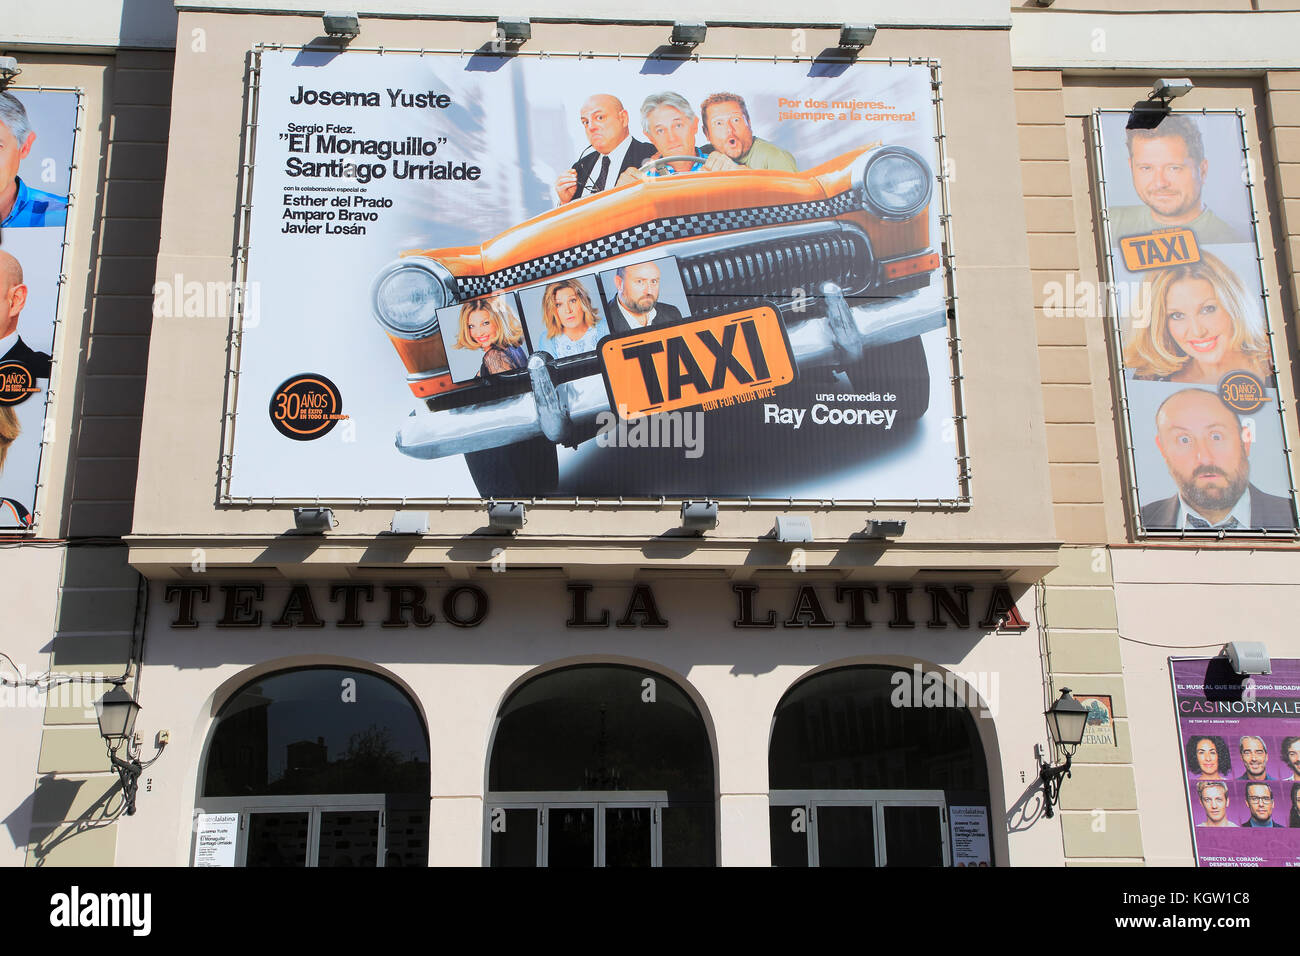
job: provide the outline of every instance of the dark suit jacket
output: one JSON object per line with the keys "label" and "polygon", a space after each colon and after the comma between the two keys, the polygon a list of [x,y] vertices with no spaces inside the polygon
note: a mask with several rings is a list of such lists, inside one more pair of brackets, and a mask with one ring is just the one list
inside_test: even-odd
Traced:
{"label": "dark suit jacket", "polygon": [[37,379],[49,379],[51,372],[51,356],[46,353],[34,351],[23,342],[20,336],[15,344],[0,358],[0,362],[9,361],[18,361]]}
{"label": "dark suit jacket", "polygon": [[26,507],[16,500],[7,498],[0,498],[0,527],[9,528],[26,528],[31,526],[31,516]]}
{"label": "dark suit jacket", "polygon": [[[605,186],[606,190],[613,188],[620,174],[626,169],[638,167],[658,151],[653,145],[632,138],[618,169],[611,168]],[[592,150],[572,165],[577,175],[578,186],[572,199],[579,199],[583,194],[588,182],[598,176],[598,164],[602,154]]]}
{"label": "dark suit jacket", "polygon": [[[1251,498],[1251,527],[1265,529],[1291,529],[1295,527],[1291,503],[1288,499],[1264,493],[1251,483],[1248,487]],[[1178,510],[1178,495],[1150,503],[1141,509],[1142,525],[1147,528],[1173,528]]]}
{"label": "dark suit jacket", "polygon": [[[617,333],[630,331],[634,328],[627,323],[615,297],[605,303],[605,310],[611,333]],[[652,325],[657,326],[680,320],[682,316],[679,310],[670,304],[660,301],[655,306],[656,314]]]}

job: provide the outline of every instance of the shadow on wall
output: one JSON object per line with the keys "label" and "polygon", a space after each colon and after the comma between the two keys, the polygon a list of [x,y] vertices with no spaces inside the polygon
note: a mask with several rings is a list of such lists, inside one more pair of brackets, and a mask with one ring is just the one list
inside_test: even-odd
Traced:
{"label": "shadow on wall", "polygon": [[122,0],[119,33],[121,47],[173,48],[176,42],[178,16],[172,0]]}
{"label": "shadow on wall", "polygon": [[1041,782],[1035,777],[1005,815],[1009,833],[1026,832],[1044,816],[1045,804]]}
{"label": "shadow on wall", "polygon": [[[62,779],[47,773],[38,781],[36,790],[4,820],[15,845],[28,845],[29,864],[38,867],[44,866],[56,848],[78,835],[111,825],[123,813],[125,806],[120,797],[120,782],[115,782],[77,817],[68,819],[69,812],[81,788],[102,779],[76,780]],[[30,820],[58,820],[58,823],[32,823],[30,834],[17,832]]]}
{"label": "shadow on wall", "polygon": [[[141,576],[126,563],[126,548],[72,545],[64,553],[58,618],[55,627],[51,662],[59,680],[43,686],[36,701],[45,709],[45,720],[52,724],[73,722],[94,730],[96,743],[103,745],[94,722],[93,703],[126,674],[137,644],[147,594]],[[103,774],[74,780],[60,774],[110,770],[105,756],[102,764],[81,765],[40,775],[32,792],[3,819],[15,846],[28,846],[28,864],[44,866],[51,853],[74,836],[109,825],[124,811],[119,782]],[[71,814],[73,806],[82,806],[96,792],[98,797],[75,816]],[[102,842],[99,849],[86,850],[92,857],[103,850]],[[111,858],[94,862],[113,863]]]}

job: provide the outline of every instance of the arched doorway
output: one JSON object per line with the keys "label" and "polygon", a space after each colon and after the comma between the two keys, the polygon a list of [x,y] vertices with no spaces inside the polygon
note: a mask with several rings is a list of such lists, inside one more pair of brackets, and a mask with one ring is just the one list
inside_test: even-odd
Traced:
{"label": "arched doorway", "polygon": [[[406,693],[384,677],[352,668],[313,667],[273,672],[243,685],[221,708],[211,731],[201,774],[195,864],[219,858],[229,866],[427,866],[430,774],[428,736],[418,711]],[[214,838],[202,836],[205,817],[217,821]],[[212,852],[213,840],[229,841],[216,853]]]}
{"label": "arched doorway", "polygon": [[549,671],[525,682],[505,700],[497,719],[489,760],[485,858],[491,866],[709,866],[715,864],[716,794],[713,759],[705,722],[689,696],[671,680],[658,673],[633,666],[594,664]]}
{"label": "arched doorway", "polygon": [[967,685],[950,674],[913,668],[863,665],[838,668],[808,676],[788,690],[776,709],[769,751],[770,828],[773,865],[780,866],[904,866],[991,865],[988,769],[973,714],[981,705]]}

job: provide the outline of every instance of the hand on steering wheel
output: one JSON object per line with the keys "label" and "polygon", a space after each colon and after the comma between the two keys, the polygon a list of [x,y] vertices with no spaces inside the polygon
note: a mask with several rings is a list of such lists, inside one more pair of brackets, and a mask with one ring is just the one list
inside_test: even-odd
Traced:
{"label": "hand on steering wheel", "polygon": [[652,158],[644,162],[639,168],[640,171],[647,172],[658,167],[670,164],[676,162],[689,162],[693,164],[700,162],[700,157],[697,155],[671,155],[666,157]]}

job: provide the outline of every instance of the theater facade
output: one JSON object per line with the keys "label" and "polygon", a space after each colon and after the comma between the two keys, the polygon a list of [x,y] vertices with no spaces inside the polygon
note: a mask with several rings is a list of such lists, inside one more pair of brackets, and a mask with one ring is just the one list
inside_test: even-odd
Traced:
{"label": "theater facade", "polygon": [[[119,583],[139,582],[124,649],[144,758],[134,814],[125,816],[91,715],[46,711],[39,786],[77,789],[28,840],[27,861],[172,866],[1049,866],[1300,862],[1287,832],[1300,646],[1286,622],[1297,595],[1294,375],[1300,64],[1279,39],[1300,14],[1282,9],[1208,13],[1059,2],[1047,8],[939,0],[871,10],[874,35],[840,31],[861,16],[829,5],[804,27],[682,12],[662,22],[614,22],[597,10],[517,21],[397,3],[351,22],[236,0],[180,4],[134,502]],[[1063,761],[1042,715],[1067,687],[1090,710],[1088,729],[1054,808],[1045,803],[1039,770]],[[1255,833],[1270,799],[1279,833]],[[98,813],[94,846],[77,824]],[[1264,644],[1265,674],[1244,643]]]}
{"label": "theater facade", "polygon": [[[486,22],[367,19],[351,42],[322,38],[319,17],[245,12],[183,9],[178,35],[203,34],[204,51],[178,50],[175,115],[158,273],[174,304],[155,319],[140,483],[130,560],[151,583],[143,669],[148,727],[171,732],[134,817],[120,822],[119,863],[355,865],[994,865],[1060,859],[1047,830],[1009,833],[1003,818],[1032,784],[1043,700],[1035,585],[1057,561],[1033,341],[1025,335],[1030,294],[1010,87],[992,93],[976,80],[991,56],[1009,67],[1005,32],[884,30],[856,63],[831,53],[839,32],[782,30],[711,27],[703,45],[672,48],[665,28],[532,23],[530,40],[512,47]],[[233,282],[237,317],[206,314],[191,291]],[[943,175],[950,145],[985,141],[993,123],[1000,147],[967,151],[968,179]],[[996,408],[1018,407],[1022,439],[1004,443]],[[716,503],[716,526],[691,524],[681,502]],[[331,512],[314,531],[295,518],[322,507]],[[963,218],[983,235],[960,252]],[[975,469],[978,446],[999,449]],[[997,308],[1010,288],[1021,308]]]}

